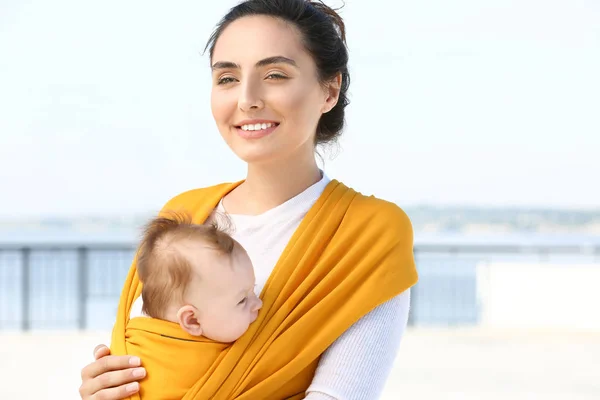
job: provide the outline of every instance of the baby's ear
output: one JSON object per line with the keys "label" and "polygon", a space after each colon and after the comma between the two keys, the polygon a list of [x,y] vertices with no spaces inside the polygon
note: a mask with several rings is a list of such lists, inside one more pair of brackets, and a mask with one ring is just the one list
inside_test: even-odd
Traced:
{"label": "baby's ear", "polygon": [[189,305],[185,305],[178,310],[177,314],[177,318],[178,322],[182,328],[188,333],[193,336],[202,336],[202,329],[199,322],[199,314],[197,309],[193,306]]}

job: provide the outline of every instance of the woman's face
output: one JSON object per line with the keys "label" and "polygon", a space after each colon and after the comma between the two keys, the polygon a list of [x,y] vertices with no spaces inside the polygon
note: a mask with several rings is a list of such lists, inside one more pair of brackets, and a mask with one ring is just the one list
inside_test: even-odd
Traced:
{"label": "woman's face", "polygon": [[222,33],[215,45],[212,60],[212,82],[211,107],[218,129],[228,145],[241,159],[249,163],[261,163],[290,158],[299,153],[314,151],[314,138],[318,122],[323,112],[329,111],[337,102],[319,82],[315,63],[302,44],[300,33],[291,25],[281,20],[266,16],[251,16],[241,18],[231,23]]}

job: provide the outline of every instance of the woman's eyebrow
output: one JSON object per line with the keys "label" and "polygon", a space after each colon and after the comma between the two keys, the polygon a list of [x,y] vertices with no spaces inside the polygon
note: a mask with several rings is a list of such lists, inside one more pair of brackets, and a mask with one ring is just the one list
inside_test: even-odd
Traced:
{"label": "woman's eyebrow", "polygon": [[[282,56],[274,56],[263,59],[259,61],[254,65],[257,67],[263,67],[268,65],[277,64],[287,64],[292,66],[297,67],[297,63],[293,60],[289,58]],[[213,71],[217,70],[226,69],[240,69],[239,65],[233,62],[225,61],[219,61],[214,63],[211,67]]]}
{"label": "woman's eyebrow", "polygon": [[232,62],[224,61],[220,61],[215,63],[214,63],[211,68],[213,71],[223,69],[240,69],[239,65]]}
{"label": "woman's eyebrow", "polygon": [[282,56],[272,56],[274,57],[269,57],[259,61],[256,63],[256,67],[262,67],[273,64],[287,64],[292,66],[297,67],[297,65],[295,61],[289,58]]}

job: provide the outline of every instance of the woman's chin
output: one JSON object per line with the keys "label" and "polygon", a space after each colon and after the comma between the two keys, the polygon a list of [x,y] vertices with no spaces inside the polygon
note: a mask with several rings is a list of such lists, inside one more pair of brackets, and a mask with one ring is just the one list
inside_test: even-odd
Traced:
{"label": "woman's chin", "polygon": [[276,159],[279,152],[276,148],[268,143],[261,143],[257,142],[247,143],[239,143],[239,142],[229,146],[237,156],[239,158],[246,163],[251,164],[261,164],[270,162]]}
{"label": "woman's chin", "polygon": [[255,165],[264,164],[274,160],[276,155],[272,152],[262,151],[254,149],[244,149],[239,151],[235,151],[236,155],[244,162],[250,165],[255,164]]}

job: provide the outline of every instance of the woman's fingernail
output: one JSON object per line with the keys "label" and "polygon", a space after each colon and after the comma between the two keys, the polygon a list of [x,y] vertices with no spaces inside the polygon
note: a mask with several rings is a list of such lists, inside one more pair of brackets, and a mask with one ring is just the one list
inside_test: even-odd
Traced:
{"label": "woman's fingernail", "polygon": [[132,393],[138,391],[139,384],[136,382],[129,384],[125,387],[127,392],[130,393]]}
{"label": "woman's fingernail", "polygon": [[139,378],[144,377],[145,373],[145,369],[143,368],[136,368],[135,370],[134,368],[132,375],[137,378]]}
{"label": "woman's fingernail", "polygon": [[131,357],[129,360],[129,364],[132,366],[139,366],[141,364],[141,360],[137,357]]}

